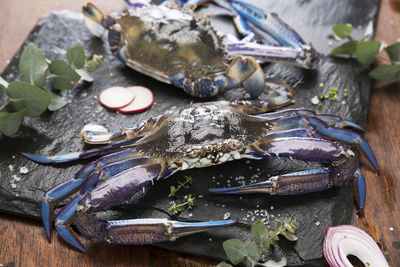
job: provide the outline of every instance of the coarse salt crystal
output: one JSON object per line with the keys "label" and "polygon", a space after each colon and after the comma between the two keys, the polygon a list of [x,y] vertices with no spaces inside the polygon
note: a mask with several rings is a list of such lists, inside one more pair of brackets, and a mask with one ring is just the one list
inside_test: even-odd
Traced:
{"label": "coarse salt crystal", "polygon": [[393,227],[389,227],[390,232],[391,231],[394,231],[394,228]]}
{"label": "coarse salt crystal", "polygon": [[318,105],[320,102],[319,98],[317,97],[319,96],[315,96],[311,99],[311,103],[314,105]]}
{"label": "coarse salt crystal", "polygon": [[24,167],[21,167],[19,171],[20,171],[21,174],[26,174],[30,171],[29,170],[27,167],[23,166]]}
{"label": "coarse salt crystal", "polygon": [[225,220],[229,218],[231,214],[229,213],[231,212],[226,212],[224,215],[223,219]]}
{"label": "coarse salt crystal", "polygon": [[318,221],[314,223],[316,224],[314,225],[319,226],[320,224],[320,222]]}
{"label": "coarse salt crystal", "polygon": [[12,171],[14,170],[14,166],[11,164],[9,165],[8,166],[9,170]]}

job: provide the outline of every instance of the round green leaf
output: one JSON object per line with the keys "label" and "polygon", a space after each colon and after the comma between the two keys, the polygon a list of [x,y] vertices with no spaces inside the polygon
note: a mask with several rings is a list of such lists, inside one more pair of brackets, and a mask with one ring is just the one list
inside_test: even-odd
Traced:
{"label": "round green leaf", "polygon": [[32,43],[29,43],[24,49],[21,55],[19,62],[19,71],[22,75],[24,77],[25,81],[33,85],[40,87],[44,87],[46,84],[46,71],[48,67],[46,59],[39,49]]}
{"label": "round green leaf", "polygon": [[51,101],[48,107],[49,110],[51,111],[55,111],[64,107],[67,103],[63,98],[57,95],[53,94],[52,95]]}
{"label": "round green leaf", "polygon": [[16,110],[19,111],[25,109],[25,116],[35,117],[41,115],[47,108],[51,100],[51,94],[47,91],[25,82],[11,82],[8,87],[6,92],[13,104]]}
{"label": "round green leaf", "polygon": [[[257,262],[259,261],[261,256],[259,251],[258,248],[254,242],[246,242],[244,245],[244,253],[245,253],[247,258],[246,265],[248,266],[252,266],[251,262]],[[251,261],[248,260],[250,259]]]}
{"label": "round green leaf", "polygon": [[85,65],[88,72],[92,72],[96,70],[99,67],[103,60],[103,56],[99,55],[92,55],[87,58],[86,63]]}
{"label": "round green leaf", "polygon": [[76,69],[75,71],[81,76],[81,80],[83,80],[87,82],[91,82],[90,83],[94,81],[93,77],[86,71],[83,69]]}
{"label": "round green leaf", "polygon": [[67,60],[71,66],[71,67],[75,69],[82,69],[85,63],[85,59],[84,48],[81,46],[76,46],[78,47],[73,47],[67,51],[66,56]]}
{"label": "round green leaf", "polygon": [[338,24],[334,26],[333,25],[332,31],[333,29],[334,34],[341,39],[347,38],[354,29],[352,25],[350,24]]}
{"label": "round green leaf", "polygon": [[246,255],[244,252],[244,243],[241,241],[237,239],[230,239],[224,242],[223,243],[223,247],[228,259],[235,265],[236,265],[243,261],[243,260]]}
{"label": "round green leaf", "polygon": [[329,55],[331,56],[348,55],[356,54],[357,46],[359,42],[355,40],[351,41],[349,41],[335,48],[331,51]]}
{"label": "round green leaf", "polygon": [[11,136],[18,132],[19,129],[24,115],[25,110],[20,110],[20,111],[12,113],[5,112],[1,112],[0,115],[0,132],[1,132],[6,136]]}
{"label": "round green leaf", "polygon": [[257,222],[254,222],[251,228],[251,231],[254,236],[256,244],[264,251],[268,249],[270,245],[269,238],[268,230],[265,224],[260,221],[255,221]]}
{"label": "round green leaf", "polygon": [[54,79],[53,80],[53,84],[54,88],[62,90],[65,89],[70,89],[79,81],[80,77],[80,75],[76,73],[76,71],[69,66],[65,61],[58,59],[56,59],[51,62],[50,67],[50,71],[53,75]]}
{"label": "round green leaf", "polygon": [[363,42],[359,42],[359,43],[356,50],[356,55],[359,62],[364,65],[367,66],[371,64],[375,61],[376,56],[379,52],[381,46],[380,42],[372,41],[365,41]]}
{"label": "round green leaf", "polygon": [[394,81],[400,77],[400,65],[382,65],[378,67],[370,72],[369,74],[372,78],[383,81],[388,82]]}
{"label": "round green leaf", "polygon": [[281,232],[281,236],[282,234],[287,240],[292,241],[296,241],[297,239],[296,235],[295,234],[290,232],[286,230],[285,230]]}
{"label": "round green leaf", "polygon": [[232,267],[232,265],[228,263],[227,264],[224,260],[223,262],[221,262],[215,267]]}
{"label": "round green leaf", "polygon": [[397,42],[385,48],[385,50],[387,53],[390,59],[393,63],[400,64],[400,42]]}

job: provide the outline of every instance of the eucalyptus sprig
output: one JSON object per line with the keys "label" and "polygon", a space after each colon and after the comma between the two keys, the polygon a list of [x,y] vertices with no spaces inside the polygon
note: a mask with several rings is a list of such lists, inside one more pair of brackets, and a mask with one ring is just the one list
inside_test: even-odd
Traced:
{"label": "eucalyptus sprig", "polygon": [[[7,136],[11,136],[18,132],[24,116],[33,117],[39,116],[48,109],[54,111],[64,107],[67,103],[64,99],[50,92],[44,88],[48,80],[52,79],[53,88],[61,90],[66,89],[70,89],[80,81],[85,81],[92,82],[93,78],[87,73],[93,71],[102,63],[102,56],[95,55],[85,58],[84,49],[80,46],[74,47],[68,50],[66,54],[67,61],[60,59],[48,60],[38,48],[33,43],[29,43],[24,49],[20,58],[18,67],[24,81],[14,81],[9,83],[0,77],[0,87],[6,94],[8,98],[0,107],[0,132]],[[46,76],[49,70],[50,75]],[[8,107],[12,103],[12,108]]]}
{"label": "eucalyptus sprig", "polygon": [[[286,266],[286,260],[284,257],[278,262],[269,259],[267,262],[260,262],[262,254],[267,252],[272,244],[274,246],[279,239],[278,235],[281,235],[292,242],[298,240],[295,234],[296,228],[295,223],[295,219],[289,218],[285,218],[284,223],[276,219],[276,224],[273,230],[268,230],[267,226],[260,221],[255,221],[251,227],[251,231],[254,241],[248,241],[244,242],[237,239],[231,239],[224,242],[223,247],[228,259],[235,265],[242,263],[249,267],[258,266],[273,267],[282,266]],[[224,262],[220,262],[217,267],[225,267],[232,266],[231,264]]]}
{"label": "eucalyptus sprig", "polygon": [[354,39],[350,34],[353,32],[354,28],[351,24],[337,24],[332,29],[336,37],[340,39],[347,39],[348,41],[330,51],[330,56],[355,56],[362,65],[368,66],[375,62],[377,55],[383,50],[386,52],[390,60],[390,64],[383,64],[372,70],[369,74],[372,78],[386,82],[390,82],[400,78],[400,42],[397,42],[389,46],[387,46],[382,42],[368,40],[371,34],[367,33],[361,40]]}

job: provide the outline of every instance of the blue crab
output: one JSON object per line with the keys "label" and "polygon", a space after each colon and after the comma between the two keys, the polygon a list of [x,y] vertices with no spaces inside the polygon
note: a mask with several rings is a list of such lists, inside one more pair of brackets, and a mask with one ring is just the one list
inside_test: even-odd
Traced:
{"label": "blue crab", "polygon": [[[113,14],[105,17],[99,9],[90,3],[83,7],[83,12],[89,29],[96,35],[101,35],[107,28],[109,43],[112,53],[128,66],[135,70],[165,83],[172,84],[182,89],[191,96],[203,98],[211,97],[228,90],[242,86],[253,97],[258,97],[265,88],[268,81],[279,84],[283,87],[280,94],[285,94],[288,104],[293,98],[293,90],[284,82],[266,78],[258,62],[283,62],[310,69],[313,60],[317,54],[310,44],[305,43],[299,35],[275,14],[237,0],[225,1],[212,1],[224,7],[228,15],[233,17],[238,30],[244,37],[241,41],[231,35],[221,36],[210,24],[207,16],[196,14],[187,6],[196,6],[210,1],[190,1],[180,6],[175,4],[151,5],[146,1],[128,1],[131,7],[127,11]],[[255,35],[248,26],[248,23],[269,34],[278,44],[255,42]]]}
{"label": "blue crab", "polygon": [[104,126],[90,123],[82,128],[81,137],[88,143],[106,145],[82,152],[65,153],[53,156],[23,153],[29,159],[44,164],[62,163],[95,157],[100,158],[80,168],[73,179],[65,181],[45,193],[41,204],[42,220],[49,240],[54,205],[74,193],[78,192],[72,199],[58,214],[55,220],[55,228],[62,238],[79,250],[86,251],[71,227],[72,222],[76,225],[81,235],[92,241],[122,244],[146,244],[175,239],[182,236],[220,227],[224,227],[234,224],[237,220],[227,220],[208,222],[182,222],[165,219],[155,219],[105,220],[96,215],[133,196],[144,187],[173,175],[177,171],[192,168],[209,167],[229,161],[241,159],[259,159],[269,157],[290,158],[321,163],[321,168],[274,176],[259,183],[230,188],[209,189],[212,193],[231,194],[265,193],[283,195],[302,194],[329,189],[334,186],[340,186],[354,179],[356,183],[360,210],[364,208],[365,194],[365,181],[358,168],[358,160],[353,151],[353,147],[360,149],[377,171],[378,165],[371,149],[365,140],[357,133],[344,127],[362,130],[361,126],[332,115],[320,114],[304,109],[290,109],[268,113],[265,113],[275,107],[263,100],[225,101],[198,103],[168,110],[162,115],[151,118],[119,132],[112,133]]}

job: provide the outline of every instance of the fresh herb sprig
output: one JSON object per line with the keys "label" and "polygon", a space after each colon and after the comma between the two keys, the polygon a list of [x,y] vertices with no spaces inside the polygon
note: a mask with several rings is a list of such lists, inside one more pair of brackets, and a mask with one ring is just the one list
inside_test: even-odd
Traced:
{"label": "fresh herb sprig", "polygon": [[390,60],[390,64],[383,64],[372,70],[369,74],[372,78],[386,82],[391,82],[400,78],[400,42],[397,42],[389,46],[387,46],[382,42],[368,40],[371,34],[367,33],[361,40],[354,39],[350,34],[353,32],[354,28],[351,24],[342,24],[344,23],[335,25],[332,29],[335,36],[341,39],[347,39],[348,41],[330,51],[330,56],[355,56],[362,65],[368,66],[375,62],[377,55],[384,49]]}
{"label": "fresh herb sprig", "polygon": [[[196,198],[189,194],[187,195],[185,195],[183,201],[177,200],[175,200],[170,202],[170,206],[168,210],[174,213],[175,214],[180,212],[183,211],[183,207],[187,206],[189,210],[190,209],[193,208],[196,202]],[[172,198],[177,198],[176,193],[183,188],[184,188],[189,185],[192,185],[193,178],[190,176],[185,176],[185,181],[178,181],[178,185],[177,187],[173,186],[170,186],[170,192],[169,197]]]}
{"label": "fresh herb sprig", "polygon": [[[266,267],[271,266],[286,266],[286,260],[284,257],[278,262],[270,260],[266,262],[260,262],[262,254],[267,252],[272,244],[274,246],[279,239],[278,235],[281,235],[292,242],[298,240],[295,234],[296,228],[295,223],[295,219],[289,218],[285,218],[284,223],[276,219],[276,224],[273,230],[268,230],[267,226],[260,221],[255,221],[251,227],[251,231],[254,241],[248,241],[244,242],[237,239],[229,239],[223,243],[223,247],[228,259],[235,265],[242,263],[249,267],[258,266],[262,266]],[[231,264],[224,262],[220,262],[217,267],[225,267],[232,266]]]}
{"label": "fresh herb sprig", "polygon": [[[44,89],[49,79],[52,79],[53,88],[61,90],[66,89],[70,89],[81,80],[92,82],[93,78],[87,73],[93,71],[102,63],[102,56],[94,55],[85,58],[84,49],[80,46],[74,47],[68,50],[66,54],[66,61],[60,59],[48,60],[38,48],[32,42],[24,48],[19,61],[19,71],[25,82],[15,81],[9,83],[0,77],[0,87],[6,94],[8,98],[0,107],[0,132],[7,136],[11,136],[18,132],[24,116],[33,117],[39,116],[48,109],[54,111],[64,107],[67,103],[63,98]],[[9,105],[12,104],[12,111],[9,113]],[[50,75],[46,76],[49,70]]]}

